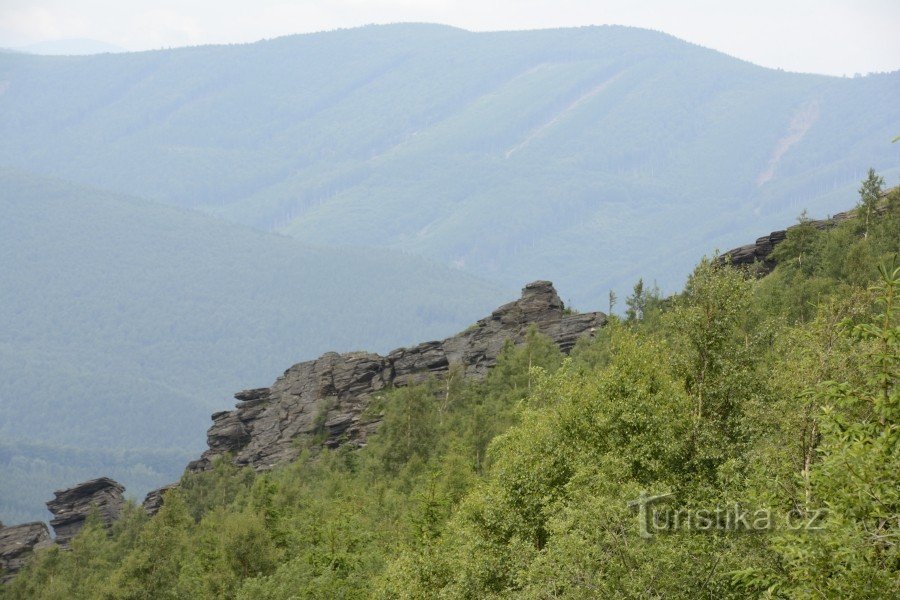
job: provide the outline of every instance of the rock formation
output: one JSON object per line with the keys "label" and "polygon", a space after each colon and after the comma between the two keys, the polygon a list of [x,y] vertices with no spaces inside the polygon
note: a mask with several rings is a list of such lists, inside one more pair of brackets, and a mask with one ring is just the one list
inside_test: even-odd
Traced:
{"label": "rock formation", "polygon": [[[55,498],[46,504],[55,518],[50,522],[56,535],[55,542],[65,549],[73,537],[80,531],[91,511],[96,509],[103,523],[109,527],[118,517],[124,504],[124,487],[111,479],[103,477],[85,482],[70,488],[54,492]],[[0,522],[0,584],[6,583],[21,569],[30,558],[34,551],[54,545],[46,524],[42,522],[33,522],[6,528]]]}
{"label": "rock formation", "polygon": [[142,505],[147,514],[151,516],[157,513],[163,505],[165,493],[169,490],[177,487],[177,483],[173,483],[151,491],[146,495]]}
{"label": "rock formation", "polygon": [[[776,263],[771,254],[775,247],[786,239],[788,233],[800,225],[798,224],[783,230],[773,231],[768,235],[758,238],[754,243],[735,248],[721,255],[720,260],[728,260],[733,266],[748,266],[755,270],[756,274],[761,277],[770,273],[774,270]],[[856,217],[856,211],[852,210],[836,214],[830,218],[822,220],[809,220],[809,224],[817,229],[823,230],[832,228],[841,223]]]}
{"label": "rock formation", "polygon": [[14,526],[5,527],[0,524],[0,584],[6,583],[25,565],[34,551],[52,545],[52,539],[45,523],[41,522],[33,522]]}
{"label": "rock formation", "polygon": [[124,505],[124,487],[109,478],[103,477],[82,483],[70,488],[54,492],[55,498],[47,503],[47,507],[55,517],[50,523],[56,534],[56,542],[64,548],[83,526],[91,511],[96,509],[102,521],[108,526],[116,520]]}
{"label": "rock formation", "polygon": [[526,286],[520,299],[505,305],[456,336],[390,352],[387,356],[367,352],[327,353],[318,359],[293,365],[271,387],[242,391],[234,396],[239,402],[235,410],[215,413],[208,434],[208,450],[188,467],[195,472],[207,469],[216,457],[231,453],[236,464],[265,469],[296,457],[299,452],[295,441],[303,436],[321,435],[325,446],[334,447],[344,443],[363,445],[380,418],[364,413],[375,395],[389,387],[403,386],[422,382],[431,376],[442,377],[455,364],[466,377],[482,378],[495,363],[506,342],[521,343],[531,325],[552,339],[565,352],[569,352],[580,337],[589,336],[607,321],[603,313],[568,314],[551,282],[537,281]]}
{"label": "rock formation", "polygon": [[[537,281],[526,286],[519,300],[504,305],[456,336],[390,352],[387,356],[364,352],[328,353],[316,360],[299,363],[288,369],[270,388],[249,389],[234,395],[239,402],[235,410],[215,413],[208,435],[208,450],[188,467],[191,471],[205,471],[216,457],[231,452],[235,463],[263,469],[295,458],[299,452],[295,441],[305,435],[321,435],[325,446],[334,447],[344,443],[364,445],[367,436],[375,429],[380,417],[364,413],[375,395],[388,388],[420,383],[433,376],[444,377],[455,366],[464,377],[480,379],[494,366],[506,342],[522,343],[530,327],[549,337],[567,354],[581,337],[590,337],[607,322],[605,313],[570,314],[549,281]],[[124,504],[124,487],[104,476],[55,493],[55,498],[46,504],[55,517],[51,522],[58,544],[65,548],[84,524],[93,509],[108,527],[118,518]],[[23,565],[33,550],[53,544],[45,523],[31,523],[14,527],[0,527],[0,565],[6,579]],[[142,505],[149,515],[156,514],[163,504],[165,492],[178,484],[172,484],[148,493]]]}

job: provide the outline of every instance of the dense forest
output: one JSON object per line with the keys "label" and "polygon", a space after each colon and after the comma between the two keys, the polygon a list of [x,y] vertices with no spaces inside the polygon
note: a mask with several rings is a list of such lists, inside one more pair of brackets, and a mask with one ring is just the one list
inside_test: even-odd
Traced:
{"label": "dense forest", "polygon": [[613,319],[595,340],[581,342],[567,358],[537,333],[522,347],[509,346],[485,381],[476,383],[455,377],[387,392],[376,406],[384,417],[377,435],[362,449],[320,450],[310,438],[299,460],[259,474],[220,461],[212,471],[185,476],[154,518],[133,505],[108,533],[96,522],[84,528],[69,550],[47,549],[0,594],[4,598],[220,598],[259,599],[318,598],[892,598],[900,594],[900,486],[900,388],[896,387],[900,362],[900,265],[900,190],[879,198],[874,174],[864,186],[857,217],[832,229],[817,229],[804,217],[776,250],[776,271],[760,280],[716,257],[699,262],[681,293],[665,298],[640,286],[625,301],[626,317]]}
{"label": "dense forest", "polygon": [[552,280],[570,305],[605,309],[610,288],[623,299],[638,276],[669,294],[678,290],[703,253],[740,244],[791,220],[806,206],[818,216],[845,209],[866,164],[877,168],[891,185],[899,182],[900,144],[888,143],[900,127],[900,72],[848,78],[792,73],[757,66],[657,31],[617,26],[477,33],[435,24],[395,24],[282,37],[251,43],[84,56],[39,56],[0,50],[0,419],[0,519],[8,522],[41,519],[52,492],[102,471],[138,495],[177,478],[184,463],[201,449],[210,413],[229,407],[233,391],[269,383],[286,366],[333,349],[382,351],[454,333],[498,305],[528,280]]}
{"label": "dense forest", "polygon": [[[0,53],[0,164],[120,193],[200,210],[266,231],[277,231],[318,245],[391,247],[461,267],[516,290],[523,282],[548,278],[579,305],[593,306],[612,286],[622,297],[639,274],[670,292],[678,289],[700,256],[715,247],[726,248],[783,224],[807,207],[821,215],[843,209],[866,164],[897,181],[898,147],[889,143],[900,125],[900,72],[845,79],[766,69],[656,31],[615,26],[479,33],[429,24],[395,24],[285,37],[253,43],[78,57],[55,57]],[[667,231],[664,248],[655,232]]]}

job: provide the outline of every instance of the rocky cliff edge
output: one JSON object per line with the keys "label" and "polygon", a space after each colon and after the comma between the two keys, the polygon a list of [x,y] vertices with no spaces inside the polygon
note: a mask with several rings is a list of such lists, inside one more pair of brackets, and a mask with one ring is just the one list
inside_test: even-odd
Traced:
{"label": "rocky cliff edge", "polygon": [[365,412],[375,395],[389,387],[399,387],[422,382],[433,376],[442,377],[455,365],[468,378],[483,378],[496,361],[506,342],[522,343],[530,326],[549,337],[565,352],[570,351],[579,338],[591,335],[606,322],[606,315],[599,312],[573,314],[568,312],[550,281],[536,281],[525,286],[519,299],[502,306],[461,333],[441,341],[434,341],[392,351],[386,356],[366,352],[328,353],[317,359],[293,365],[270,387],[242,391],[234,396],[239,402],[234,410],[215,413],[208,434],[208,450],[188,467],[193,472],[207,470],[215,458],[230,453],[235,464],[264,469],[295,458],[299,452],[295,439],[318,434],[326,447],[335,447],[344,443],[363,445],[380,419]]}

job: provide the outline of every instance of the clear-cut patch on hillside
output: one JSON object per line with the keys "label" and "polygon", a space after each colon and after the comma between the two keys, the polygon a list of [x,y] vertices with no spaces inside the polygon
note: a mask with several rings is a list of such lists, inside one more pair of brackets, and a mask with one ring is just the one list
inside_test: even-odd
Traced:
{"label": "clear-cut patch on hillside", "polygon": [[595,86],[577,98],[556,114],[548,121],[531,130],[520,143],[509,149],[505,154],[505,158],[509,158],[515,153],[525,147],[538,137],[543,134],[557,124],[567,115],[575,111],[586,102],[601,92],[618,79],[625,71],[621,71]]}
{"label": "clear-cut patch on hillside", "polygon": [[776,170],[782,158],[788,151],[792,147],[801,141],[812,126],[818,119],[820,115],[819,104],[815,99],[806,103],[796,111],[790,123],[787,134],[778,140],[766,168],[757,177],[756,185],[761,186],[773,179]]}

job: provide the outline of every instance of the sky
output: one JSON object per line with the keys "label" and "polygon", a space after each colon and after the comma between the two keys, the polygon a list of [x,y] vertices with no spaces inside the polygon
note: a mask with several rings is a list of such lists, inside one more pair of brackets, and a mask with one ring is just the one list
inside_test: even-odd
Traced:
{"label": "sky", "polygon": [[608,24],[621,24],[655,29],[763,66],[794,71],[847,76],[900,69],[900,0],[553,0],[116,0],[0,0],[0,47],[17,47],[63,39],[90,39],[133,50],[216,43],[248,42],[285,35],[359,26],[372,23],[427,22],[447,24],[474,31],[513,30]]}

